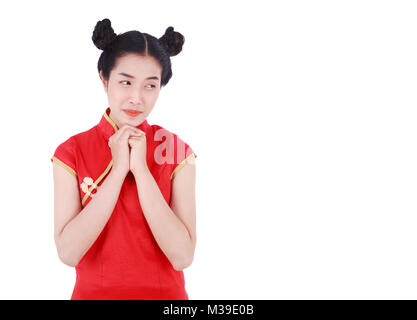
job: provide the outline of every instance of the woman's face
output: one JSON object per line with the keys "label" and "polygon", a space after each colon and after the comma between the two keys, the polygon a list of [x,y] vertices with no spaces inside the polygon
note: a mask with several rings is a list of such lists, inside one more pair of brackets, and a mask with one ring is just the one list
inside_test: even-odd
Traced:
{"label": "woman's face", "polygon": [[[104,86],[105,92],[107,93],[110,110],[110,117],[120,129],[125,124],[136,127],[142,123],[152,111],[158,97],[160,91],[160,87],[162,68],[155,58],[148,56],[143,56],[136,54],[128,54],[118,58],[114,67],[110,73],[108,81],[104,80],[100,70],[100,76]],[[130,115],[123,110],[130,110],[128,109],[142,112],[137,115]]]}

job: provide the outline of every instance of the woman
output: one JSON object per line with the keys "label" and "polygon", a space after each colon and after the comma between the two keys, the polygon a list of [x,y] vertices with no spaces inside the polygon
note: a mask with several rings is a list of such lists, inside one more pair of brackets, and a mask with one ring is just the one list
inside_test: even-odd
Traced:
{"label": "woman", "polygon": [[172,75],[170,57],[180,53],[184,40],[183,36],[169,27],[160,39],[134,30],[116,36],[108,18],[96,23],[92,38],[95,45],[103,51],[98,62],[99,75],[108,97],[109,106],[105,111],[98,124],[86,131],[74,135],[58,146],[52,158],[54,177],[54,207],[55,241],[59,257],[65,264],[76,267],[76,281],[71,299],[189,299],[185,287],[183,270],[192,263],[196,243],[195,192],[195,154],[189,145],[176,135],[160,126],[148,124],[146,119],[154,107],[161,87],[167,84]]}

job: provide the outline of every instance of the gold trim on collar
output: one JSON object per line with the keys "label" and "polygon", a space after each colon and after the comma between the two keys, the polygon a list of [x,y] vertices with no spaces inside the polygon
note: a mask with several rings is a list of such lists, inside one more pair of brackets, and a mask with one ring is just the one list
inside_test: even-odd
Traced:
{"label": "gold trim on collar", "polygon": [[75,176],[77,176],[77,172],[70,167],[62,161],[54,156],[51,159],[52,162],[54,162],[54,161],[63,167],[67,170],[72,174]]}
{"label": "gold trim on collar", "polygon": [[111,160],[105,170],[99,177],[90,187],[82,200],[82,204],[84,207],[84,204],[90,194],[92,198],[94,196],[91,192],[94,188],[98,187],[98,185],[111,168],[113,163],[113,160]]}
{"label": "gold trim on collar", "polygon": [[179,164],[177,166],[172,173],[170,179],[172,180],[175,176],[176,173],[184,166],[188,163],[191,163],[197,156],[194,152],[187,157]]}
{"label": "gold trim on collar", "polygon": [[109,116],[109,114],[108,116],[106,111],[105,110],[104,115],[105,119],[111,124],[115,131],[115,132],[118,131],[118,128],[116,124]]}

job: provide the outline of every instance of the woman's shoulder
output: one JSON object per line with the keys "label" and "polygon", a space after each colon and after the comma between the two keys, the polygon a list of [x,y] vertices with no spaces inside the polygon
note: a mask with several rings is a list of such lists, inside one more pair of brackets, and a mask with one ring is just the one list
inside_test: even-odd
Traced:
{"label": "woman's shoulder", "polygon": [[55,149],[51,158],[51,161],[54,161],[68,169],[71,173],[76,174],[76,163],[77,153],[82,149],[88,144],[91,143],[91,138],[97,136],[97,125],[89,129],[79,132],[68,137],[64,137],[62,142],[58,142],[58,144]]}
{"label": "woman's shoulder", "polygon": [[171,178],[178,169],[182,167],[185,163],[190,162],[197,157],[197,156],[191,146],[185,140],[189,141],[188,138],[184,138],[174,131],[163,126],[156,124],[152,124],[151,126],[153,133],[153,143],[155,148],[154,151],[154,157],[157,163],[164,163],[170,165],[172,173]]}
{"label": "woman's shoulder", "polygon": [[92,139],[93,138],[100,137],[99,134],[98,125],[96,125],[87,130],[77,133],[70,137],[70,139],[72,138],[74,142],[75,143],[79,144],[80,143],[84,143]]}
{"label": "woman's shoulder", "polygon": [[184,140],[189,140],[182,135],[183,134],[178,134],[174,129],[174,131],[163,126],[157,124],[153,124],[149,126],[152,128],[152,134],[153,142],[157,145],[161,144],[162,143],[172,145],[172,147],[176,149],[178,148],[182,149],[182,148],[186,149],[190,148],[189,144]]}
{"label": "woman's shoulder", "polygon": [[75,151],[82,149],[86,147],[91,146],[91,143],[96,139],[100,139],[100,133],[97,125],[94,126],[86,130],[76,133],[68,137],[64,138],[64,141],[59,144],[58,147],[65,148],[71,148]]}
{"label": "woman's shoulder", "polygon": [[161,137],[165,136],[170,139],[181,139],[179,134],[174,130],[174,131],[163,126],[157,124],[153,124],[149,126],[152,128],[152,132],[155,139],[155,136],[158,140]]}

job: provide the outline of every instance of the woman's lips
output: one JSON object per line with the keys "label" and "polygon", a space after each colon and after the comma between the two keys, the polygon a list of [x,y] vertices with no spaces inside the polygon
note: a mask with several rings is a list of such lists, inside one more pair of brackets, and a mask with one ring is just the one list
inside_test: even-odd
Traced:
{"label": "woman's lips", "polygon": [[123,110],[125,113],[131,117],[135,117],[139,115],[141,113],[140,111],[132,110]]}

